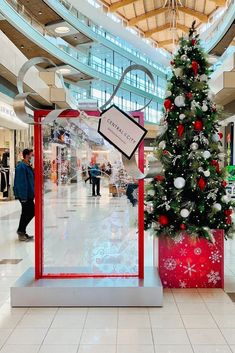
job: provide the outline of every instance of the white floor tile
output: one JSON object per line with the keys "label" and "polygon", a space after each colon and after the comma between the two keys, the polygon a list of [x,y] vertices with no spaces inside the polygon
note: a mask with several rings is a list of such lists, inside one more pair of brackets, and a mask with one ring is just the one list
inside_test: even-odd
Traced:
{"label": "white floor tile", "polygon": [[150,322],[149,315],[144,315],[146,314],[141,315],[137,314],[133,315],[134,314],[121,314],[119,315],[118,324],[118,328],[121,329],[128,329],[133,328],[131,329],[146,328],[150,328]]}
{"label": "white floor tile", "polygon": [[[154,353],[154,346],[152,345],[118,345],[117,348],[117,353]],[[102,353],[101,351],[100,353]]]}
{"label": "white floor tile", "polygon": [[82,330],[80,329],[53,329],[51,328],[48,332],[44,341],[44,344],[57,344],[57,345],[61,344],[74,345],[79,344],[82,332]]}
{"label": "white floor tile", "polygon": [[232,302],[228,295],[224,292],[222,291],[220,292],[209,292],[201,293],[202,299],[203,297],[204,302],[209,303],[230,303]]}
{"label": "white floor tile", "polygon": [[89,308],[88,311],[89,314],[96,314],[105,315],[110,314],[114,315],[112,314],[117,314],[118,312],[118,308]]}
{"label": "white floor tile", "polygon": [[28,314],[30,315],[25,315],[18,324],[17,327],[18,328],[49,328],[49,327],[51,324],[54,316],[46,314]]}
{"label": "white floor tile", "polygon": [[119,313],[122,314],[135,314],[139,315],[144,314],[148,314],[148,308],[144,307],[126,307],[124,308],[120,307],[119,309]]}
{"label": "white floor tile", "polygon": [[78,345],[56,345],[52,344],[54,345],[49,344],[51,345],[42,345],[38,353],[77,353]]}
{"label": "white floor tile", "polygon": [[38,353],[40,346],[41,345],[5,345],[1,350],[0,352],[3,353]]}
{"label": "white floor tile", "polygon": [[179,303],[203,303],[203,299],[202,298],[198,293],[199,292],[191,292],[191,291],[180,293],[182,292],[174,292],[173,290],[173,294],[176,302]]}
{"label": "white floor tile", "polygon": [[106,315],[89,313],[86,319],[85,326],[86,329],[117,329],[118,315],[116,314],[112,314]]}
{"label": "white floor tile", "polygon": [[217,324],[220,328],[234,328],[235,330],[235,315],[225,314],[221,315],[213,315],[214,318]]}
{"label": "white floor tile", "polygon": [[27,310],[26,315],[53,315],[53,316],[57,313],[58,309],[59,308],[48,308],[32,307]]}
{"label": "white floor tile", "polygon": [[34,345],[41,344],[46,335],[47,331],[47,329],[29,329],[31,328],[24,329],[20,329],[16,328],[12,333],[8,339],[7,342],[7,344],[29,344]]}
{"label": "white floor tile", "polygon": [[[230,345],[230,348],[233,353],[235,353],[235,345]],[[226,351],[226,353],[227,353],[227,352]]]}
{"label": "white floor tile", "polygon": [[186,328],[217,328],[216,322],[214,321],[212,316],[209,314],[205,315],[182,315],[182,317],[184,324]]}
{"label": "white floor tile", "polygon": [[150,329],[118,329],[117,343],[121,345],[123,344],[129,345],[127,344],[136,345],[152,345],[153,343],[152,334]]}
{"label": "white floor tile", "polygon": [[227,328],[229,329],[221,329],[222,333],[224,336],[226,340],[229,345],[235,345],[235,329],[231,329]]}
{"label": "white floor tile", "polygon": [[167,345],[156,345],[155,348],[155,352],[158,353],[193,353],[192,347],[189,345],[171,345],[165,344]]}
{"label": "white floor tile", "polygon": [[79,353],[116,353],[116,345],[80,345],[78,352]]}
{"label": "white floor tile", "polygon": [[87,308],[82,308],[70,307],[68,308],[59,308],[57,312],[56,311],[56,316],[67,315],[71,315],[69,316],[76,315],[74,316],[81,315],[86,315],[89,309]]}
{"label": "white floor tile", "polygon": [[204,345],[208,344],[213,345],[222,344],[226,344],[226,342],[223,337],[219,329],[187,329],[188,335],[191,342],[191,344],[195,345],[204,344]]}
{"label": "white floor tile", "polygon": [[185,329],[153,329],[154,344],[157,345],[162,344],[166,344],[173,345],[178,344],[185,345],[190,344],[188,339],[187,334]]}
{"label": "white floor tile", "polygon": [[179,314],[179,312],[178,308],[175,303],[167,302],[165,303],[164,301],[163,307],[151,308],[149,308],[149,311],[150,315],[163,314]]}
{"label": "white floor tile", "polygon": [[235,305],[232,303],[219,303],[219,306],[218,303],[208,303],[206,304],[208,309],[212,315],[221,315],[226,314],[231,315],[231,314],[235,315]]}
{"label": "white floor tile", "polygon": [[150,318],[151,318],[151,326],[154,328],[184,328],[183,322],[180,316],[181,315],[157,314],[152,314]]}
{"label": "white floor tile", "polygon": [[203,303],[195,303],[197,304],[189,303],[178,303],[177,305],[179,310],[182,316],[183,315],[198,315],[205,314],[209,312],[206,305]]}
{"label": "white floor tile", "polygon": [[68,314],[63,314],[61,315],[57,314],[54,319],[52,323],[51,328],[60,329],[64,328],[67,329],[71,328],[74,329],[81,329],[83,328],[85,323],[86,315],[85,313],[83,314],[78,313],[77,315],[73,314],[72,315]]}
{"label": "white floor tile", "polygon": [[17,324],[18,324],[22,317],[20,314],[20,316],[16,314],[1,314],[0,317],[0,328],[15,328]]}
{"label": "white floor tile", "polygon": [[225,345],[193,345],[194,352],[197,353],[231,353],[229,346]]}
{"label": "white floor tile", "polygon": [[81,345],[89,345],[93,344],[100,345],[112,345],[116,344],[117,336],[117,330],[115,329],[84,329],[81,339]]}

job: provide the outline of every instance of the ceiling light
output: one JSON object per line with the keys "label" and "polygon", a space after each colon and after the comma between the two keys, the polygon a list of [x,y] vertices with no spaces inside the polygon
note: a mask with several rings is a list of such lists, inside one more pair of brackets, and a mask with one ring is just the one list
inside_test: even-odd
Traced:
{"label": "ceiling light", "polygon": [[70,32],[70,28],[65,26],[58,26],[60,27],[56,27],[54,31],[59,34],[64,34]]}
{"label": "ceiling light", "polygon": [[42,11],[38,11],[38,14],[41,15],[42,15]]}
{"label": "ceiling light", "polygon": [[20,48],[23,49],[24,47],[24,45],[21,45]]}
{"label": "ceiling light", "polygon": [[74,39],[77,40],[77,36],[74,36]]}
{"label": "ceiling light", "polygon": [[68,68],[63,68],[59,69],[56,71],[63,75],[65,75],[71,73],[71,70]]}

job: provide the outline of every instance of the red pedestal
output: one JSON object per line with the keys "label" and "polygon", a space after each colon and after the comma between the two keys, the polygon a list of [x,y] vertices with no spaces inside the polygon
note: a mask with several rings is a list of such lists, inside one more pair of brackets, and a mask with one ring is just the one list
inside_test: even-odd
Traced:
{"label": "red pedestal", "polygon": [[202,238],[198,239],[193,239],[186,234],[182,234],[178,239],[174,240],[170,238],[164,237],[159,237],[159,274],[164,288],[224,288],[224,230],[214,230],[213,233],[215,240],[215,245]]}

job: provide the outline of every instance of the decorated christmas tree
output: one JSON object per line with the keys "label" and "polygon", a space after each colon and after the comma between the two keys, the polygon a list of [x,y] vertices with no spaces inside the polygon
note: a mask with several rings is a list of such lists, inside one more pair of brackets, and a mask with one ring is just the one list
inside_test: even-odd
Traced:
{"label": "decorated christmas tree", "polygon": [[226,192],[225,170],[220,167],[223,156],[221,152],[221,144],[222,135],[219,131],[219,123],[220,113],[212,100],[212,95],[209,88],[208,82],[211,72],[206,55],[200,44],[200,40],[193,23],[188,36],[181,39],[179,49],[171,63],[172,69],[172,75],[169,81],[164,104],[164,114],[161,125],[162,133],[156,138],[156,154],[163,167],[162,175],[157,175],[146,188],[145,229],[152,227],[157,235],[164,235],[172,237],[179,235],[182,231],[190,235],[204,237],[213,242],[212,229],[224,229],[227,237],[232,231],[232,204]]}

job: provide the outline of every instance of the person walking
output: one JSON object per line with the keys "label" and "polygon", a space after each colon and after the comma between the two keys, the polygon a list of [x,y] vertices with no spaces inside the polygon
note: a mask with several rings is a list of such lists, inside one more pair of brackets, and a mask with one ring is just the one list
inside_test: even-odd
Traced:
{"label": "person walking", "polygon": [[28,241],[33,239],[33,236],[29,236],[26,231],[27,226],[33,218],[35,213],[34,208],[34,172],[30,162],[33,155],[33,150],[25,149],[23,151],[23,159],[16,167],[15,173],[14,188],[14,193],[16,198],[20,201],[22,209],[21,215],[17,232],[20,241]]}
{"label": "person walking", "polygon": [[101,171],[98,164],[94,164],[96,165],[92,166],[91,170],[90,170],[92,182],[92,196],[101,196],[100,191],[100,185]]}

